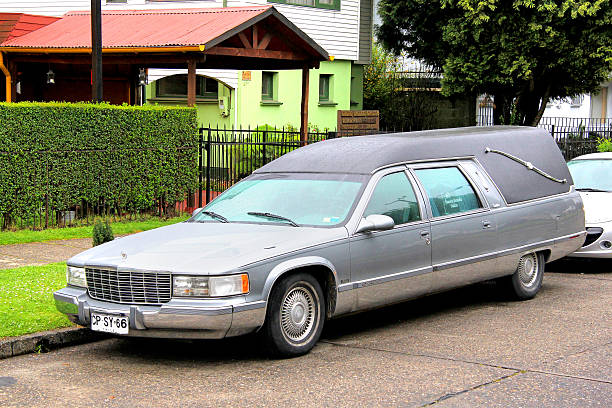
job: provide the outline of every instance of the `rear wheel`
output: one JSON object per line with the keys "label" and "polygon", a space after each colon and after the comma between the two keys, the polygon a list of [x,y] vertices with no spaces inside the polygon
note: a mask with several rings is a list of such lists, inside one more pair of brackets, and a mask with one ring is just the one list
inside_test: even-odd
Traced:
{"label": "rear wheel", "polygon": [[532,253],[522,256],[519,260],[518,267],[514,274],[507,278],[508,286],[514,296],[521,300],[526,300],[535,297],[542,285],[545,263],[544,255],[541,253]]}
{"label": "rear wheel", "polygon": [[273,355],[283,357],[290,357],[304,354],[311,350],[319,339],[323,327],[325,312],[324,296],[319,282],[312,276],[308,274],[300,273],[285,278],[275,285],[269,298],[268,307],[262,335],[269,352]]}

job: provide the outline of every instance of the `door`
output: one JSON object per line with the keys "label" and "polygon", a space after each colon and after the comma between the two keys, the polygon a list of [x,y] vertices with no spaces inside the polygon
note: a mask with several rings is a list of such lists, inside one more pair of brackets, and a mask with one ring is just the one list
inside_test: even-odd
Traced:
{"label": "door", "polygon": [[423,216],[424,203],[421,196],[415,193],[411,176],[404,169],[388,170],[373,179],[375,184],[362,215],[364,217],[375,214],[387,215],[394,220],[396,226],[392,230],[358,233],[353,234],[350,239],[351,267],[351,278],[354,290],[357,290],[357,310],[364,309],[395,302],[427,293],[430,288],[431,254],[429,222]]}
{"label": "door", "polygon": [[413,172],[426,193],[429,213],[431,220],[432,261],[433,270],[431,287],[435,291],[440,291],[487,279],[496,274],[496,257],[495,253],[498,249],[496,220],[478,187],[462,170],[458,163],[453,165],[422,165],[414,168]]}

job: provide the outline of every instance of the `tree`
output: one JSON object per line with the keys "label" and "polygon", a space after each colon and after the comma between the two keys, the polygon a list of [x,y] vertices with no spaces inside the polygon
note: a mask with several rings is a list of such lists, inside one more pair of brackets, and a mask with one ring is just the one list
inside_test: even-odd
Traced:
{"label": "tree", "polygon": [[372,62],[364,68],[364,108],[378,110],[380,114],[380,124],[383,129],[412,130],[430,129],[434,126],[435,114],[437,110],[437,102],[428,90],[434,73],[408,71],[404,56],[395,56],[376,43],[373,43]]}
{"label": "tree", "polygon": [[444,71],[443,94],[448,95],[467,93],[488,93],[494,96],[494,122],[537,126],[549,100],[596,91],[612,70],[612,0],[381,0],[379,6],[382,24],[378,29],[378,38],[388,48],[396,53],[404,52]]}

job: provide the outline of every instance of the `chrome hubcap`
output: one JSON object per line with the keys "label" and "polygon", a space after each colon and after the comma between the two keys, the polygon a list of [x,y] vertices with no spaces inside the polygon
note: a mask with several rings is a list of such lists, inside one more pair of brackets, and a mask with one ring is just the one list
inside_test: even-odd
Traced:
{"label": "chrome hubcap", "polygon": [[292,342],[300,342],[309,336],[313,329],[315,321],[315,300],[310,291],[303,287],[295,287],[289,291],[282,302],[281,311],[281,327],[284,335]]}
{"label": "chrome hubcap", "polygon": [[537,279],[538,275],[539,266],[538,262],[538,258],[536,254],[529,254],[524,256],[519,260],[518,273],[520,282],[526,287],[530,287],[534,285]]}

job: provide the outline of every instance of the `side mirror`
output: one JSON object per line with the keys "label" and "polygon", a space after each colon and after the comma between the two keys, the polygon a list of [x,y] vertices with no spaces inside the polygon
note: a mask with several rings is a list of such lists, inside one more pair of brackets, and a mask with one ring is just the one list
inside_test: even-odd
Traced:
{"label": "side mirror", "polygon": [[192,217],[196,215],[196,214],[202,210],[202,208],[198,208],[194,210],[191,215]]}
{"label": "side mirror", "polygon": [[394,220],[390,216],[375,214],[373,214],[365,218],[362,218],[356,231],[356,233],[389,230],[395,226]]}

